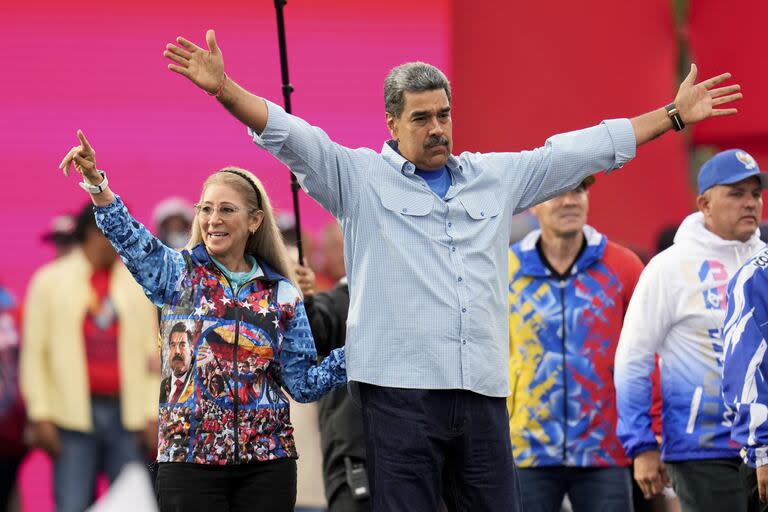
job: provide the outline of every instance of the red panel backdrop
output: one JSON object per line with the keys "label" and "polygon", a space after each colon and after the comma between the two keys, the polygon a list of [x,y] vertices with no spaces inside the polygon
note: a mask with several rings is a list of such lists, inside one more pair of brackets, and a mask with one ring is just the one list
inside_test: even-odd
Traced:
{"label": "red panel backdrop", "polygon": [[[519,150],[541,145],[549,135],[594,124],[605,118],[633,116],[662,106],[673,98],[676,90],[675,65],[677,55],[669,0],[650,0],[642,2],[616,2],[612,0],[587,0],[580,2],[550,2],[493,0],[471,4],[456,0],[454,4],[453,46],[454,122],[457,149],[486,150]],[[614,240],[645,248],[650,247],[657,231],[662,224],[679,222],[693,205],[686,181],[686,158],[681,135],[669,135],[641,149],[636,160],[611,176],[600,176],[591,194],[590,222]]]}
{"label": "red panel backdrop", "polygon": [[750,151],[764,169],[768,168],[768,95],[765,90],[768,79],[768,63],[766,59],[768,48],[765,27],[768,16],[768,2],[761,0],[744,0],[736,4],[714,0],[696,0],[691,2],[689,30],[692,58],[697,62],[702,73],[714,74],[723,70],[731,72],[742,86],[746,98],[738,103],[739,115],[719,122],[703,124],[694,131],[694,142],[698,144],[711,144],[723,149],[738,147]]}

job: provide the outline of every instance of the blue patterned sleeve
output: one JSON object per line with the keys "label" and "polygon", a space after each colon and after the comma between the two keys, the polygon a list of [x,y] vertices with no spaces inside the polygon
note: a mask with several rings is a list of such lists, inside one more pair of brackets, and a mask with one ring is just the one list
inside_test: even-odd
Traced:
{"label": "blue patterned sleeve", "polygon": [[131,216],[121,198],[116,195],[114,202],[104,207],[94,207],[97,225],[112,244],[126,266],[154,304],[160,307],[165,303],[166,293],[171,293],[181,276],[185,264],[183,257],[180,253],[164,245],[145,227]]}
{"label": "blue patterned sleeve", "polygon": [[727,311],[723,334],[723,370],[722,393],[725,404],[735,412],[730,437],[742,446],[745,462],[753,468],[768,464],[768,395],[768,343],[766,339],[768,332],[768,249],[765,249],[744,266],[731,280],[728,287]]}
{"label": "blue patterned sleeve", "polygon": [[[347,383],[344,348],[335,349],[321,362],[317,364],[317,354],[308,320],[303,303],[292,285],[280,282],[279,301],[282,307],[287,304],[286,310],[291,312],[290,317],[285,324],[284,336],[281,345],[279,358],[282,370],[283,384],[296,402],[304,403],[316,400],[329,391],[343,386]],[[287,293],[295,297],[291,302],[284,300]]]}

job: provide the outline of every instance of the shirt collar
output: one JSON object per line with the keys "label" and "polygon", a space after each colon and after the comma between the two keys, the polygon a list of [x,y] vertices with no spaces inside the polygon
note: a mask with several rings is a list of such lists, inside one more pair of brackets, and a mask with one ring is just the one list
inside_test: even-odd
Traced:
{"label": "shirt collar", "polygon": [[[410,176],[414,175],[416,170],[416,166],[401,155],[397,149],[397,141],[390,139],[383,144],[381,154],[385,161],[405,175]],[[464,172],[460,164],[458,159],[450,154],[446,166],[452,174]]]}

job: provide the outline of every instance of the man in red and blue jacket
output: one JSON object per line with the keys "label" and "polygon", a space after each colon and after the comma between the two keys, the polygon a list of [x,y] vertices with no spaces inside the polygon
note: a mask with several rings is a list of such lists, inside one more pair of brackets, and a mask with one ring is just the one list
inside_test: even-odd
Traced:
{"label": "man in red and blue jacket", "polygon": [[605,236],[586,224],[588,208],[588,187],[595,179],[588,179],[575,189],[533,207],[542,229],[531,233],[511,248],[509,261],[510,337],[510,366],[512,394],[509,399],[510,428],[515,459],[520,467],[519,475],[525,509],[557,512],[566,493],[576,512],[597,510],[622,512],[631,509],[631,477],[628,467],[631,463],[616,435],[617,416],[613,380],[614,355],[627,305],[643,266],[639,258],[629,250],[607,240]]}

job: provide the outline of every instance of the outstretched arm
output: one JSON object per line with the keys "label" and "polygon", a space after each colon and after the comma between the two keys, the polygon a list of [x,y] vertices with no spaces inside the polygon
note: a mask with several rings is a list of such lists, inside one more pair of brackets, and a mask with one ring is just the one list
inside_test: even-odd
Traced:
{"label": "outstretched arm", "polygon": [[182,37],[177,37],[178,46],[170,42],[167,46],[163,55],[175,63],[167,65],[169,69],[187,78],[209,94],[216,97],[224,107],[240,121],[258,134],[262,133],[266,125],[268,114],[267,107],[263,99],[247,91],[238,85],[225,74],[223,56],[217,44],[213,30],[207,30],[206,37],[207,50],[200,47]]}
{"label": "outstretched arm", "polygon": [[280,107],[243,89],[225,75],[222,53],[216,42],[214,32],[210,29],[206,35],[208,50],[199,47],[184,38],[177,38],[177,44],[169,44],[163,54],[174,63],[169,65],[170,70],[188,78],[191,82],[218,99],[237,119],[248,127],[248,132],[254,143],[272,154],[286,165],[297,178],[302,189],[336,217],[343,218],[356,209],[360,198],[359,190],[377,154],[367,148],[351,149],[336,143],[321,129],[310,125],[301,119],[288,114]]}
{"label": "outstretched arm", "polygon": [[[83,184],[79,185],[90,192],[95,208],[96,223],[115,248],[136,280],[141,285],[152,302],[159,306],[165,304],[165,293],[173,290],[184,266],[184,260],[180,253],[164,245],[143,226],[132,217],[123,203],[106,185],[100,193],[93,193]],[[81,144],[72,148],[63,159],[59,167],[68,175],[70,167],[73,165],[84,181],[93,185],[100,185],[104,179],[96,168],[95,152],[82,131],[78,130],[77,135]]]}
{"label": "outstretched arm", "polygon": [[[715,86],[731,78],[731,73],[725,73],[696,84],[697,70],[696,64],[692,64],[690,72],[680,86],[674,102],[685,125],[690,125],[711,117],[728,116],[737,113],[736,108],[714,108],[740,99],[742,95],[738,84],[716,88]],[[672,122],[664,107],[631,119],[635,135],[637,147],[652,140],[673,128]]]}

